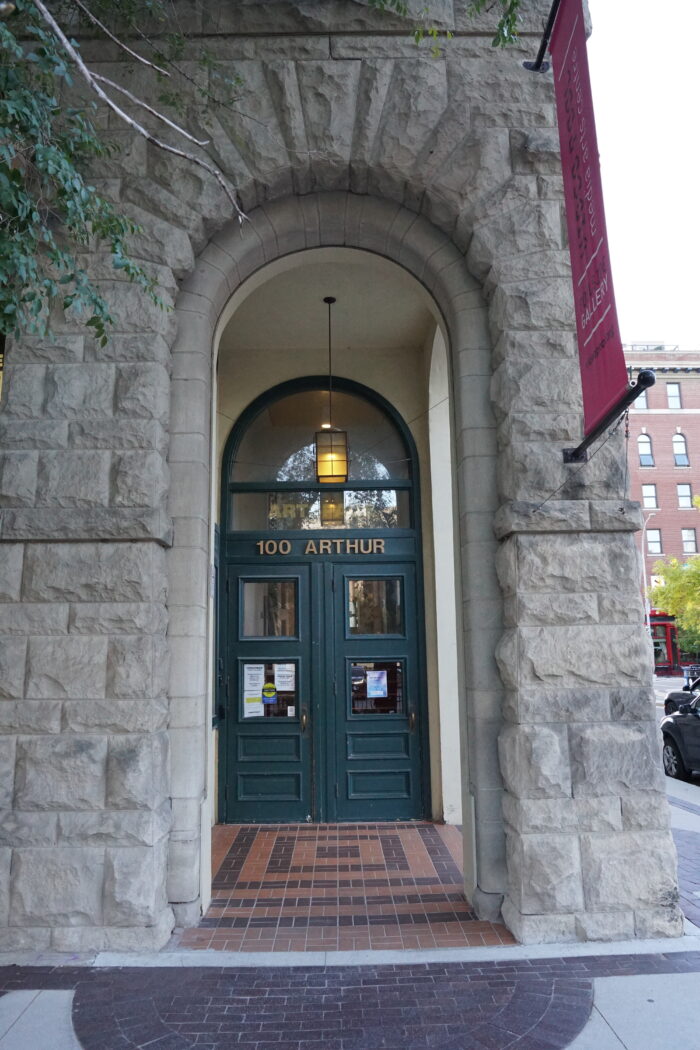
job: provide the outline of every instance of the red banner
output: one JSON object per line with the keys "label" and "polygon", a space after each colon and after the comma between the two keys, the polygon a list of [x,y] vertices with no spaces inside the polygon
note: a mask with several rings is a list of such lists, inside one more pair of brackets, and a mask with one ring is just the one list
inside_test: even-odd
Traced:
{"label": "red banner", "polygon": [[557,16],[550,45],[554,75],[577,330],[584,410],[584,431],[587,436],[627,390],[628,381],[616,311],[605,222],[602,187],[581,0],[562,0]]}

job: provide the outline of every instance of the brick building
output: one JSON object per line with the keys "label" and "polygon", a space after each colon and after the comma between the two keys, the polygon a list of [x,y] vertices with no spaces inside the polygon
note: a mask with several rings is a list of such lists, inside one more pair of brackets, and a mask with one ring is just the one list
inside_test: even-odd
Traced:
{"label": "brick building", "polygon": [[630,414],[629,464],[631,497],[641,503],[645,525],[637,535],[638,548],[643,551],[646,586],[653,585],[653,566],[661,559],[673,557],[683,560],[698,553],[700,540],[700,517],[691,500],[700,493],[700,351],[682,351],[677,346],[654,344],[631,344],[625,348],[626,361],[634,377],[641,368],[652,368],[656,374],[656,384],[635,402]]}

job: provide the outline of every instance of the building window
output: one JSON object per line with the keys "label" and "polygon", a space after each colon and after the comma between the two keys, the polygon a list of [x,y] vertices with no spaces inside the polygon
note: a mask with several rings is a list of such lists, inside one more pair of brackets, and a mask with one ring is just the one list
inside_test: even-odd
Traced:
{"label": "building window", "polygon": [[649,467],[654,466],[654,460],[652,450],[651,438],[647,434],[642,434],[637,438],[640,465]]}
{"label": "building window", "polygon": [[680,467],[685,467],[689,466],[689,461],[685,436],[681,434],[675,434],[673,437],[673,453],[675,466]]}
{"label": "building window", "polygon": [[642,488],[643,506],[646,508],[655,508],[659,505],[657,503],[656,484],[644,484]]}
{"label": "building window", "polygon": [[648,409],[647,396],[647,389],[644,389],[637,397],[633,403],[632,407],[636,409]]}
{"label": "building window", "polygon": [[662,553],[661,530],[657,529],[648,529],[646,534],[647,538],[647,553],[656,555]]}
{"label": "building window", "polygon": [[683,553],[697,553],[696,532],[694,528],[686,528],[681,530],[683,549]]}
{"label": "building window", "polygon": [[679,509],[693,509],[691,484],[677,484],[678,505]]}
{"label": "building window", "polygon": [[681,401],[680,383],[668,382],[666,384],[667,402],[669,409],[678,409],[682,408]]}

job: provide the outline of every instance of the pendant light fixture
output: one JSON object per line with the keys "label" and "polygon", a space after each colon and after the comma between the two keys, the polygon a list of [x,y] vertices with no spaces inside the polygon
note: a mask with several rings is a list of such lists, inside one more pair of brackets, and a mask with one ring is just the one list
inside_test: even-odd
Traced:
{"label": "pendant light fixture", "polygon": [[322,423],[322,429],[315,434],[315,451],[316,475],[318,483],[343,484],[348,480],[348,449],[347,432],[334,428],[332,412],[332,342],[331,309],[336,300],[333,296],[328,296],[323,299],[328,308],[328,422]]}

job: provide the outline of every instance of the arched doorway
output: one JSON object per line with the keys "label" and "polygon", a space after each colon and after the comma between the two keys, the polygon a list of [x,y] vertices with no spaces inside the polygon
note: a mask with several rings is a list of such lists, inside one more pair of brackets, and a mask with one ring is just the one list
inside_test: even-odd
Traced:
{"label": "arched doorway", "polygon": [[280,385],[254,400],[228,436],[222,465],[219,607],[219,817],[224,822],[347,821],[421,818],[430,813],[423,601],[417,456],[409,431],[392,407],[372,390],[347,380],[334,380],[333,425],[348,438],[347,478],[319,480],[315,440],[328,413],[328,377],[308,377]]}

